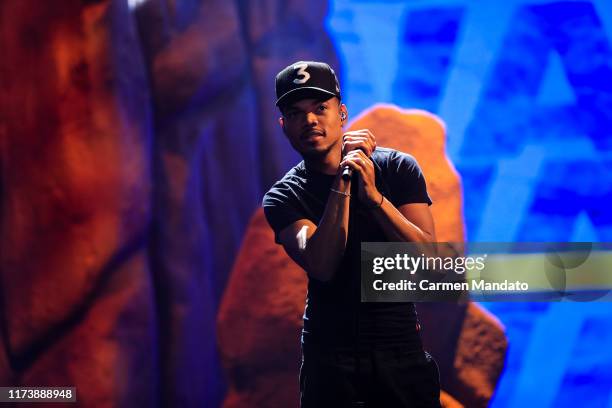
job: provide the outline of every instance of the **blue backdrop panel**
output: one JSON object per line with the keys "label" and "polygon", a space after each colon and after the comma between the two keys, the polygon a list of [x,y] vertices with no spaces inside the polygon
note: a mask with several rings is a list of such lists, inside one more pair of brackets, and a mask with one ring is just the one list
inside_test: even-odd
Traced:
{"label": "blue backdrop panel", "polygon": [[[353,116],[376,102],[390,102],[406,108],[420,108],[435,112],[448,124],[448,152],[463,178],[468,239],[472,241],[612,241],[612,93],[612,1],[420,1],[358,1],[332,0],[327,26],[342,60],[341,74],[345,100]],[[612,318],[612,304],[510,304],[485,304],[505,323],[510,343],[508,363],[492,405],[496,407],[534,406],[549,407],[575,406],[577,401],[588,407],[612,407]]]}

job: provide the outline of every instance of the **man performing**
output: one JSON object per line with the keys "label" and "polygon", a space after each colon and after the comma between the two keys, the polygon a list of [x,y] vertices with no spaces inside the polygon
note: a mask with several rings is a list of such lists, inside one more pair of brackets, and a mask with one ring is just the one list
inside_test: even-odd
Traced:
{"label": "man performing", "polygon": [[421,170],[412,155],[377,146],[374,135],[366,129],[343,133],[342,127],[348,120],[347,107],[342,103],[337,77],[328,64],[301,60],[285,68],[276,77],[276,103],[281,113],[279,123],[292,146],[304,158],[267,192],[263,200],[265,215],[275,234],[276,242],[282,245],[290,257],[306,271],[309,279],[302,337],[302,365],[300,371],[301,408],[356,407],[381,408],[408,407],[439,407],[440,386],[438,368],[432,357],[423,350],[414,303],[361,303],[360,298],[360,243],[370,241],[435,242],[434,224],[429,208],[431,204]]}

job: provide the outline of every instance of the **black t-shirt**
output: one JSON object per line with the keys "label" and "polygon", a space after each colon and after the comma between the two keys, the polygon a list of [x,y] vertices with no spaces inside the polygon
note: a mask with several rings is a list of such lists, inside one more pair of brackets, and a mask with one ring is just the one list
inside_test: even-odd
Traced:
{"label": "black t-shirt", "polygon": [[[357,183],[353,183],[353,197],[350,204],[349,227],[347,245],[339,269],[330,282],[322,282],[315,279],[309,279],[302,337],[304,343],[334,346],[374,346],[402,345],[421,349],[420,338],[416,329],[417,321],[414,303],[361,303],[360,298],[360,242],[385,242],[387,238],[368,210],[363,208],[356,198]],[[263,201],[263,207],[268,222],[274,231],[277,244],[279,232],[299,219],[308,219],[318,226],[322,217],[335,176],[306,169],[303,161],[294,167],[265,194]],[[396,207],[409,203],[432,203],[427,193],[425,179],[415,159],[410,155],[388,148],[377,147],[371,156],[374,163],[377,189]]]}

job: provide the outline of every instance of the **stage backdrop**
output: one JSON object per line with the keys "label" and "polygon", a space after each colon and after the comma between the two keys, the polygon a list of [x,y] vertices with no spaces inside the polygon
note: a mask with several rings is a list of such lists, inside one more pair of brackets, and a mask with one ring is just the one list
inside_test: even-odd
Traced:
{"label": "stage backdrop", "polygon": [[[552,2],[548,1],[360,1],[334,0],[326,24],[339,52],[345,100],[353,116],[375,101],[425,109],[440,115],[447,125],[449,153],[463,180],[467,234],[469,241],[612,241],[612,232],[612,20],[612,3],[605,1]],[[587,407],[612,407],[612,351],[605,345],[612,343],[612,304],[486,304],[506,325],[510,343],[507,366],[492,407],[540,406],[571,407],[577,402]]]}
{"label": "stage backdrop", "polygon": [[[422,108],[438,114],[448,125],[449,153],[463,179],[468,240],[476,241],[611,240],[612,99],[612,6],[608,0],[565,2],[469,1],[259,0],[86,0],[4,0],[0,2],[0,350],[0,385],[76,385],[81,403],[90,406],[217,406],[224,396],[224,381],[217,351],[215,327],[217,309],[246,226],[266,189],[298,160],[276,123],[274,74],[297,59],[324,59],[338,69],[351,116],[378,102],[391,102],[405,108]],[[507,327],[510,345],[507,365],[493,407],[558,406],[612,407],[612,339],[611,306],[604,304],[487,304]]]}

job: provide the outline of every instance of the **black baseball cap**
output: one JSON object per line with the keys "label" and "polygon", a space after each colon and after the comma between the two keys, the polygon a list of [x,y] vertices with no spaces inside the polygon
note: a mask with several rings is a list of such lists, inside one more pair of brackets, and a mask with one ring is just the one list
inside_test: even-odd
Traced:
{"label": "black baseball cap", "polygon": [[327,64],[322,62],[308,61],[298,61],[288,66],[277,74],[275,84],[277,101],[275,106],[285,105],[296,100],[308,98],[331,97],[335,96],[341,99],[339,84],[337,77],[333,69]]}

